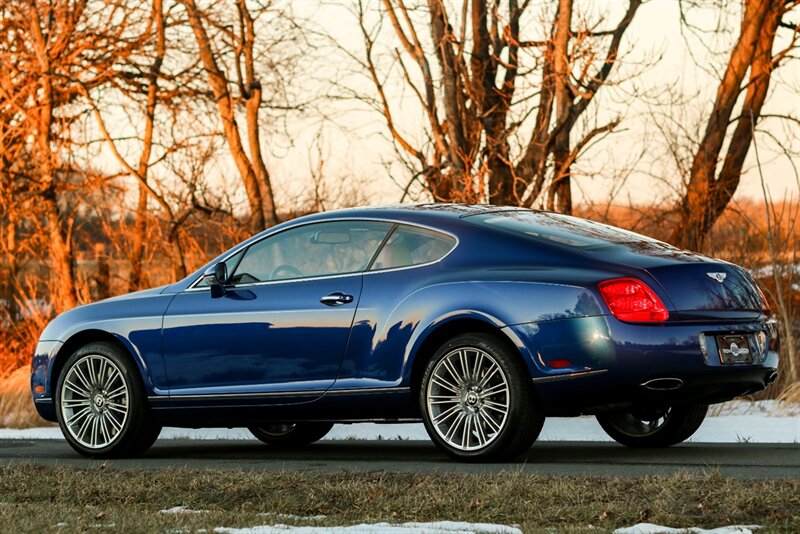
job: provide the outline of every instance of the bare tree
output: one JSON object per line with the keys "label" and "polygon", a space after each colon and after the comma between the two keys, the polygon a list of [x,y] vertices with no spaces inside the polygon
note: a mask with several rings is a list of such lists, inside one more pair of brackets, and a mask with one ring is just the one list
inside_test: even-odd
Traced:
{"label": "bare tree", "polygon": [[[120,74],[115,68],[137,43],[124,37],[130,26],[129,15],[136,10],[122,1],[90,4],[80,0],[64,0],[59,2],[11,0],[0,5],[0,62],[3,66],[1,106],[12,114],[10,125],[23,131],[24,135],[18,136],[26,145],[33,169],[27,177],[37,192],[37,201],[44,217],[51,260],[51,270],[58,289],[56,308],[62,310],[74,306],[78,298],[75,279],[72,222],[58,201],[64,176],[69,175],[74,161],[68,156],[72,125],[79,116],[73,105],[85,89],[105,84]],[[96,43],[106,43],[101,48]]]}
{"label": "bare tree", "polygon": [[141,182],[138,187],[138,199],[136,213],[135,228],[130,255],[130,267],[129,290],[133,291],[140,288],[142,284],[142,267],[145,249],[145,238],[147,234],[148,210],[148,200],[150,193],[147,187],[148,174],[153,147],[154,128],[156,109],[158,102],[159,79],[166,52],[165,24],[162,0],[153,0],[151,24],[155,39],[152,61],[147,74],[147,97],[144,116],[144,133],[142,141],[142,148],[136,170],[138,177]]}
{"label": "bare tree", "polygon": [[[244,0],[236,0],[235,5],[236,22],[232,24],[209,20],[209,14],[198,8],[194,0],[179,0],[186,10],[189,22],[197,43],[199,56],[203,64],[223,128],[223,132],[232,157],[241,177],[247,193],[253,226],[259,230],[276,223],[278,219],[270,176],[265,163],[261,147],[259,115],[262,104],[262,83],[257,79],[256,60],[256,36],[254,15]],[[235,80],[226,72],[224,63],[208,29],[209,25],[220,31],[232,46]],[[244,101],[247,150],[237,120],[237,107]],[[231,87],[235,81],[239,97],[232,95]]]}
{"label": "bare tree", "polygon": [[[800,27],[797,22],[789,22],[789,15],[800,3],[796,0],[745,0],[741,15],[741,29],[720,81],[713,106],[707,117],[705,131],[694,154],[685,193],[679,205],[680,220],[672,236],[672,241],[679,246],[697,250],[701,248],[705,236],[728,204],[739,185],[741,174],[768,91],[774,70],[791,57],[790,52],[795,49],[800,38]],[[780,50],[773,51],[777,33],[781,27],[791,32],[787,46]],[[738,116],[733,115],[738,107]]]}
{"label": "bare tree", "polygon": [[[166,22],[162,0],[152,0],[147,24],[143,29],[142,35],[134,37],[141,42],[141,48],[127,60],[128,76],[111,87],[102,87],[94,93],[106,92],[113,87],[113,95],[129,103],[138,104],[139,96],[144,94],[144,101],[140,104],[143,125],[139,148],[139,156],[133,161],[123,156],[122,141],[115,138],[108,127],[108,121],[98,102],[98,96],[83,86],[81,95],[89,105],[102,138],[124,171],[138,181],[138,197],[130,246],[126,251],[130,264],[129,291],[137,290],[144,284],[143,270],[148,224],[153,215],[149,208],[150,201],[157,205],[162,213],[167,227],[166,236],[167,250],[177,276],[186,276],[184,249],[180,239],[178,229],[194,207],[190,205],[176,207],[152,180],[151,168],[174,152],[186,147],[181,140],[172,139],[170,146],[165,146],[166,135],[159,135],[155,132],[158,106],[164,104],[165,92],[161,85],[164,78],[172,79],[172,87],[168,87],[168,115],[175,115],[181,99],[189,99],[194,89],[184,89],[183,84],[191,81],[195,75],[190,69],[177,76],[162,71],[167,53],[166,38]],[[157,139],[162,141],[162,153],[154,161],[153,154]],[[125,139],[129,145],[131,139]],[[110,112],[114,107],[108,106]]]}
{"label": "bare tree", "polygon": [[365,48],[362,66],[369,74],[378,96],[374,105],[383,115],[392,138],[409,163],[415,178],[421,180],[434,199],[524,205],[543,204],[567,213],[572,210],[571,167],[590,142],[617,127],[618,118],[582,131],[576,127],[600,88],[610,82],[611,72],[620,59],[621,42],[641,2],[630,0],[616,25],[607,30],[574,13],[573,0],[559,0],[544,39],[532,40],[525,35],[536,26],[530,2],[478,0],[464,1],[459,7],[444,0],[428,0],[424,19],[403,0],[383,0],[381,14],[389,21],[400,47],[393,52],[402,82],[423,108],[427,125],[422,135],[408,135],[397,123],[398,110],[387,94],[387,86],[395,82],[382,70],[377,49],[380,44],[380,26],[369,25],[370,15],[363,0],[359,0],[356,10]]}

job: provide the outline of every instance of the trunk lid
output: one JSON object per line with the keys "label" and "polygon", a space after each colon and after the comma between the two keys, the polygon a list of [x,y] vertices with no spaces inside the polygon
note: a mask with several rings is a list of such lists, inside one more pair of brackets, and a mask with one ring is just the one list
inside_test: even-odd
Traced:
{"label": "trunk lid", "polygon": [[[724,262],[712,261],[680,263],[647,269],[649,273],[658,281],[667,293],[680,317],[685,319],[715,316],[738,317],[742,319],[759,316],[764,307],[759,291],[750,274],[738,266]],[[733,315],[728,312],[738,312]]]}

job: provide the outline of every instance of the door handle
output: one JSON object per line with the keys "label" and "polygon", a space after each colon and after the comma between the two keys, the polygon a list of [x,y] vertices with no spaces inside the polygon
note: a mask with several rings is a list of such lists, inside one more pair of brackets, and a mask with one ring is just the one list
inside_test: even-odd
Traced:
{"label": "door handle", "polygon": [[345,294],[340,292],[335,292],[321,297],[320,302],[326,305],[331,306],[338,306],[349,303],[353,302],[354,299],[352,295]]}

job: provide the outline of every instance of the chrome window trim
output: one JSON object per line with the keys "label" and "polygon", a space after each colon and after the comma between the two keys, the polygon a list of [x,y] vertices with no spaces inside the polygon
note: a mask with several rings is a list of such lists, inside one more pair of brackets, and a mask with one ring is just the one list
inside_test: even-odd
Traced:
{"label": "chrome window trim", "polygon": [[[314,221],[301,223],[284,229],[276,233],[271,233],[249,244],[248,248],[268,238],[293,229],[314,224],[338,222],[384,222],[390,224],[403,225],[420,228],[446,235],[454,239],[455,243],[448,252],[436,260],[428,262],[406,266],[375,270],[363,270],[340,274],[322,275],[312,277],[281,280],[271,280],[228,286],[235,289],[275,284],[291,283],[350,277],[354,276],[376,274],[426,267],[441,262],[451,254],[460,244],[460,240],[457,235],[441,229],[422,224],[405,222],[401,220],[380,218],[354,218],[350,219],[337,219],[326,221]],[[203,278],[202,273],[184,292],[191,292],[210,291],[210,287],[195,287]],[[242,249],[236,249],[219,261],[223,262],[238,253]],[[385,243],[385,239],[375,252],[379,253],[381,248]],[[393,233],[391,228],[389,234]]]}

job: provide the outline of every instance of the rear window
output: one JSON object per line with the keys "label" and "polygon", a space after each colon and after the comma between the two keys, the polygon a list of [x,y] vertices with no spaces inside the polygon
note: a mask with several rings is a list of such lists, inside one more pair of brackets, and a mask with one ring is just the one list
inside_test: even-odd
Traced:
{"label": "rear window", "polygon": [[456,240],[451,236],[434,231],[405,225],[399,225],[390,236],[375,260],[370,270],[379,270],[431,263],[442,258],[450,252],[456,244]]}
{"label": "rear window", "polygon": [[475,218],[488,225],[562,245],[584,249],[605,246],[610,244],[627,245],[635,243],[674,249],[674,247],[654,239],[627,230],[579,218],[556,213],[528,211],[519,210],[482,215]]}

